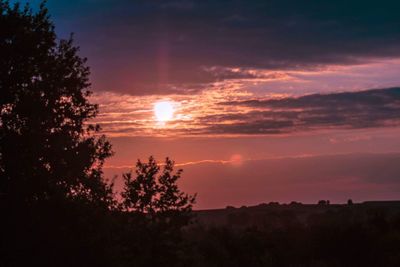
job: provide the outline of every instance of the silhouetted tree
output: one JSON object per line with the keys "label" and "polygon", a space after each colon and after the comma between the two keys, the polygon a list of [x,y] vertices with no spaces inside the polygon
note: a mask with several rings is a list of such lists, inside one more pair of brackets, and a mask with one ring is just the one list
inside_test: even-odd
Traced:
{"label": "silhouetted tree", "polygon": [[324,206],[325,205],[329,205],[330,203],[330,201],[328,200],[319,200],[318,203],[318,205]]}
{"label": "silhouetted tree", "polygon": [[[184,226],[188,225],[191,217],[192,206],[195,201],[195,197],[184,193],[178,187],[177,182],[181,176],[182,170],[174,171],[174,162],[167,158],[163,165],[158,165],[154,158],[150,157],[147,163],[144,163],[139,160],[136,165],[135,173],[131,172],[123,174],[124,184],[123,192],[121,193],[123,201],[122,207],[129,219],[126,223],[130,229],[139,229],[138,232],[133,233],[135,241],[141,249],[142,253],[135,257],[135,262],[140,266],[186,266],[181,261],[183,252],[185,248],[182,231]],[[121,242],[129,244],[129,240]]]}
{"label": "silhouetted tree", "polygon": [[165,163],[161,168],[154,158],[150,157],[148,162],[144,163],[138,160],[135,171],[136,176],[134,177],[132,172],[123,174],[124,184],[124,189],[122,193],[123,201],[123,206],[126,210],[146,214],[150,217],[157,215],[173,214],[177,212],[181,215],[190,212],[195,201],[195,197],[184,193],[178,188],[177,182],[181,176],[182,170],[180,169],[174,173],[174,162],[167,157]]}
{"label": "silhouetted tree", "polygon": [[0,195],[12,202],[19,202],[29,205],[33,202],[55,198],[79,198],[91,202],[110,202],[111,189],[102,179],[102,167],[105,159],[111,155],[111,146],[103,136],[96,136],[100,129],[98,125],[87,124],[87,120],[96,117],[98,107],[87,100],[90,95],[89,69],[86,65],[86,59],[79,56],[77,47],[73,45],[72,37],[68,40],[58,40],[44,3],[36,14],[26,5],[22,9],[18,3],[12,6],[6,1],[0,0]]}
{"label": "silhouetted tree", "polygon": [[28,5],[22,7],[18,4],[12,5],[7,1],[0,0],[0,199],[1,217],[0,266],[24,266],[29,265],[54,266],[99,266],[106,263],[103,257],[106,253],[107,235],[106,216],[109,206],[113,204],[112,186],[104,180],[102,168],[105,159],[112,154],[110,145],[104,136],[99,136],[99,126],[91,124],[87,121],[97,115],[97,106],[89,102],[89,69],[86,65],[86,60],[78,55],[78,48],[73,45],[72,37],[68,40],[58,40],[47,10],[43,3],[37,12],[33,12]]}

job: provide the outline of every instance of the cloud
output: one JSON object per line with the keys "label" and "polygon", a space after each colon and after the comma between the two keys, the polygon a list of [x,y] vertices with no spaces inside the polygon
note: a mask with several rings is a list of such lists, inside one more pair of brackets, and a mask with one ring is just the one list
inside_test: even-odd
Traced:
{"label": "cloud", "polygon": [[[325,94],[312,94],[298,97],[278,96],[274,98],[262,99],[258,96],[236,89],[234,85],[230,88],[225,83],[223,88],[216,87],[197,94],[187,95],[172,95],[165,98],[158,96],[135,96],[112,93],[95,94],[92,98],[93,102],[100,104],[100,115],[94,121],[102,125],[104,133],[113,136],[229,136],[260,135],[281,135],[316,131],[323,130],[363,129],[395,127],[400,125],[400,88],[375,89],[371,90]],[[161,100],[172,102],[175,110],[173,119],[162,125],[158,124],[154,116],[153,104]]]}
{"label": "cloud", "polygon": [[[180,93],[191,92],[201,89],[205,85],[220,79],[230,79],[239,77],[258,79],[258,75],[228,71],[221,74],[220,69],[256,69],[264,71],[314,69],[329,65],[354,65],[368,62],[377,58],[400,57],[400,18],[397,11],[400,7],[399,1],[381,1],[379,5],[370,1],[316,1],[296,0],[250,1],[246,0],[224,1],[199,0],[195,1],[134,1],[122,0],[117,2],[105,1],[78,0],[67,4],[60,1],[49,1],[49,7],[57,24],[60,35],[73,31],[82,50],[82,54],[88,57],[93,71],[94,87],[98,90],[109,90],[127,93],[134,95]],[[215,73],[208,71],[217,66]]]}
{"label": "cloud", "polygon": [[[246,113],[239,114],[219,115],[216,120],[214,116],[204,117],[203,122],[213,122],[214,125],[209,126],[208,130],[215,133],[236,134],[258,134],[285,133],[319,129],[330,129],[334,128],[353,129],[358,129],[376,127],[395,126],[400,124],[400,88],[390,88],[388,89],[379,89],[355,92],[350,92],[327,94],[316,94],[308,95],[296,98],[290,98],[263,100],[254,100],[223,102],[221,105],[247,107],[250,111]],[[237,123],[226,124],[217,122],[222,122],[226,120],[235,121]]]}
{"label": "cloud", "polygon": [[208,72],[217,79],[219,80],[236,79],[245,80],[247,79],[264,81],[277,80],[286,80],[291,78],[291,76],[284,72],[265,71],[260,69],[240,68],[233,68],[214,66],[215,67],[204,68],[204,71]]}

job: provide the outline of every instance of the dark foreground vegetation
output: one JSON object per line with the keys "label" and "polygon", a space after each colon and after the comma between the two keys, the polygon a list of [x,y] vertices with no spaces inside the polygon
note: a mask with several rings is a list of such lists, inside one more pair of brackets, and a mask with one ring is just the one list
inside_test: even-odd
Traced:
{"label": "dark foreground vegetation", "polygon": [[196,212],[197,224],[192,226],[186,234],[193,248],[195,258],[199,264],[193,266],[398,266],[400,262],[400,202],[366,202],[359,204],[333,205],[303,205],[299,203],[294,203],[287,205],[280,205],[276,203],[264,204],[252,207],[233,208],[228,206],[225,210],[202,211]]}
{"label": "dark foreground vegetation", "polygon": [[104,178],[103,167],[105,160],[113,154],[110,143],[101,135],[99,126],[90,124],[89,120],[97,115],[97,106],[89,102],[89,71],[72,40],[58,40],[43,4],[35,14],[29,7],[12,6],[6,1],[0,1],[0,266],[209,266],[400,266],[400,215],[398,205],[353,205],[337,206],[322,202],[319,206],[289,205],[274,204],[248,208],[191,212],[195,198],[180,191],[177,184],[182,171],[173,171],[174,163],[168,159],[161,166],[151,157],[148,162],[138,162],[134,172],[123,174],[124,186],[121,194],[116,195],[112,183]]}

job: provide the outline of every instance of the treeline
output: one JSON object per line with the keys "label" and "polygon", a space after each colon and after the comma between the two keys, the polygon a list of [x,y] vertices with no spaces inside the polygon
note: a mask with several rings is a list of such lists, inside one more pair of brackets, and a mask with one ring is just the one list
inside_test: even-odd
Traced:
{"label": "treeline", "polygon": [[10,241],[2,249],[2,266],[23,266],[34,264],[45,266],[194,266],[202,267],[217,266],[382,266],[400,266],[400,212],[387,212],[382,208],[363,209],[356,205],[337,208],[311,214],[304,220],[300,220],[295,210],[291,212],[283,211],[256,217],[261,222],[253,225],[243,224],[236,219],[241,216],[248,217],[253,215],[241,213],[229,217],[228,224],[220,225],[205,222],[201,223],[196,219],[196,212],[192,212],[191,222],[179,216],[174,218],[184,219],[181,223],[168,221],[172,217],[144,216],[140,213],[130,212],[119,209],[110,210],[74,202],[40,204],[25,211],[18,210],[18,216],[21,220],[7,227],[5,240]]}
{"label": "treeline", "polygon": [[[192,226],[186,235],[193,248],[191,257],[195,260],[195,264],[190,266],[354,266],[400,266],[400,207],[371,206],[358,204],[356,205],[336,205],[321,207],[316,205],[305,207],[298,205],[280,205],[221,210],[216,212],[208,211],[201,212],[198,219],[200,223]],[[225,221],[213,220],[213,216],[221,218]]]}

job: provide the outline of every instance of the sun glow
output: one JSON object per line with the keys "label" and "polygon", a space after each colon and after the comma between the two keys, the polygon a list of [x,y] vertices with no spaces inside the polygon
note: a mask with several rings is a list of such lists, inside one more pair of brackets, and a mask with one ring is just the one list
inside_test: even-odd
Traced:
{"label": "sun glow", "polygon": [[174,115],[174,109],[173,104],[169,101],[161,101],[154,104],[154,114],[157,121],[162,122],[166,122],[172,120]]}

